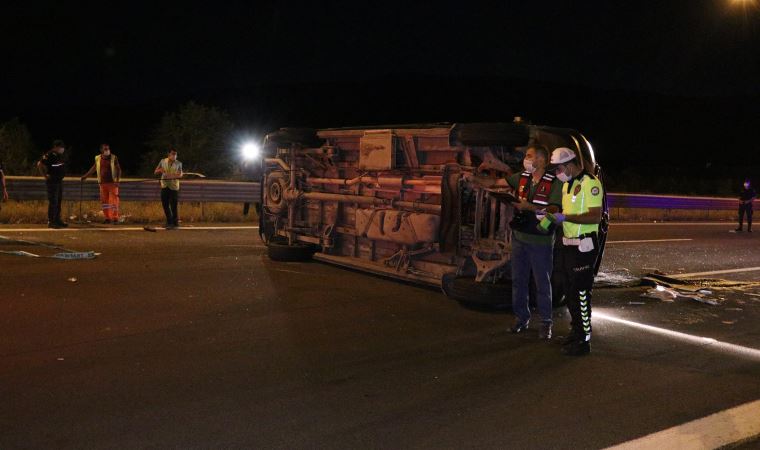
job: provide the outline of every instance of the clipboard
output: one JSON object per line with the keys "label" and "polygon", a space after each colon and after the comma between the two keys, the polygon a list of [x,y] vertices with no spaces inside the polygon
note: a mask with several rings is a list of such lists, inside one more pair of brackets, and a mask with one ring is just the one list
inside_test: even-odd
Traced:
{"label": "clipboard", "polygon": [[510,192],[494,190],[490,189],[485,189],[491,197],[495,198],[499,201],[505,203],[518,203],[521,201]]}

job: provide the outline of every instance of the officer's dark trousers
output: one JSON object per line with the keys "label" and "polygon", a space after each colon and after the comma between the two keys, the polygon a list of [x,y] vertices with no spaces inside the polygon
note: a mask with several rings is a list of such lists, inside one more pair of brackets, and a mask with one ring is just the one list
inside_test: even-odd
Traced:
{"label": "officer's dark trousers", "polygon": [[178,191],[167,188],[161,188],[161,199],[164,212],[166,217],[167,225],[178,225]]}
{"label": "officer's dark trousers", "polygon": [[62,182],[46,182],[47,189],[48,203],[48,221],[52,224],[61,222],[60,216],[63,190],[63,186]]}
{"label": "officer's dark trousers", "polygon": [[598,243],[594,240],[595,248],[590,252],[580,252],[577,246],[563,246],[560,252],[561,261],[554,267],[561,268],[564,273],[566,302],[571,318],[572,333],[576,336],[589,341],[591,336],[591,301],[594,276],[594,266],[598,253]]}
{"label": "officer's dark trousers", "polygon": [[745,213],[746,213],[747,220],[748,230],[751,230],[752,226],[753,205],[751,203],[747,204],[742,203],[739,207],[739,229],[743,228],[743,221]]}

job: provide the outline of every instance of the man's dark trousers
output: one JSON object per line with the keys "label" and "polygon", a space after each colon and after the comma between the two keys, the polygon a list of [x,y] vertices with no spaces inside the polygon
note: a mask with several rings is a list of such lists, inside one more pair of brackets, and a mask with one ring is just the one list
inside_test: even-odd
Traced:
{"label": "man's dark trousers", "polygon": [[752,228],[752,223],[753,207],[752,203],[742,203],[739,207],[739,229],[742,229],[743,225],[743,221],[745,213],[746,213],[748,229],[750,232]]}
{"label": "man's dark trousers", "polygon": [[178,191],[167,188],[161,188],[161,201],[168,225],[178,226]]}
{"label": "man's dark trousers", "polygon": [[58,224],[62,222],[60,216],[63,190],[63,186],[62,182],[52,182],[48,181],[46,184],[47,188],[48,202],[48,220],[50,224]]}

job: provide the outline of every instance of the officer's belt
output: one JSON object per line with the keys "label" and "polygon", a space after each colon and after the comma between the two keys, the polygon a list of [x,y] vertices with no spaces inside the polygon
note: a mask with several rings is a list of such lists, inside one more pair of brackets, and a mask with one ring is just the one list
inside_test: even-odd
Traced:
{"label": "officer's belt", "polygon": [[563,236],[562,241],[563,239],[563,244],[566,246],[576,246],[580,245],[581,240],[588,237],[594,238],[596,237],[596,233],[590,233],[586,234],[583,234],[576,238],[568,238]]}

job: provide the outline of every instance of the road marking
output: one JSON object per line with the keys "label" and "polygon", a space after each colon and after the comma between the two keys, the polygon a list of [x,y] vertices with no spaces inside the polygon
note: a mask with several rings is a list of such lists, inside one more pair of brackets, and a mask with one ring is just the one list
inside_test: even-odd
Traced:
{"label": "road marking", "polygon": [[[0,228],[0,233],[5,232],[69,232],[92,231],[108,231],[112,232],[121,231],[145,231],[143,227],[120,227],[107,227],[69,228],[61,229],[39,228],[12,228],[8,229]],[[172,231],[204,230],[235,230],[258,229],[260,226],[183,226]]]}
{"label": "road marking", "polygon": [[680,278],[700,276],[722,274],[737,273],[757,271],[760,271],[760,267],[746,267],[748,268],[731,269],[721,270],[702,272],[698,272],[678,274],[671,274],[667,276],[675,278]]}
{"label": "road marking", "polygon": [[627,240],[611,241],[607,241],[606,244],[615,244],[636,243],[645,243],[668,242],[674,242],[691,241],[694,239],[688,238],[675,238],[673,239],[662,239],[640,240]]}
{"label": "road marking", "polygon": [[697,450],[721,448],[760,436],[760,400],[758,400],[716,413],[705,417],[608,448],[608,450],[623,450],[674,449]]}
{"label": "road marking", "polygon": [[754,348],[737,345],[724,342],[711,338],[692,335],[623,319],[603,312],[595,312],[591,315],[597,319],[608,321],[644,330],[649,332],[674,338],[707,348],[733,353],[741,356],[760,361],[760,350]]}
{"label": "road marking", "polygon": [[610,222],[610,226],[735,226],[735,224],[727,222]]}

